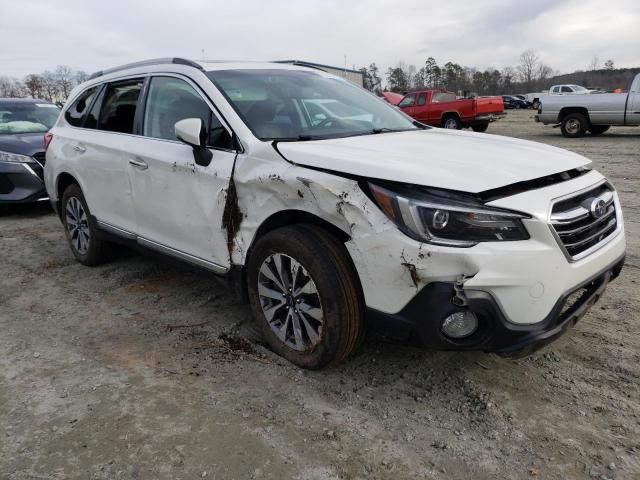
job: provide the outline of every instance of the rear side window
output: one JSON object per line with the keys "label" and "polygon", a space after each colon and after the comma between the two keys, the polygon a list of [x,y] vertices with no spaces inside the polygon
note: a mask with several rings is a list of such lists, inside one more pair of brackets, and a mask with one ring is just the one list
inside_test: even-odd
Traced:
{"label": "rear side window", "polygon": [[424,106],[426,103],[427,94],[428,93],[424,92],[419,95],[417,105],[420,106]]}
{"label": "rear side window", "polygon": [[151,80],[147,97],[143,127],[143,135],[149,137],[168,140],[177,140],[175,133],[175,123],[181,120],[189,118],[200,118],[208,131],[208,145],[215,148],[232,149],[231,137],[229,133],[196,90],[185,81],[171,77],[156,77]]}
{"label": "rear side window", "polygon": [[98,129],[122,133],[133,133],[134,122],[137,104],[143,82],[140,78],[132,81],[121,82],[113,84],[107,86],[99,117],[98,125]]}
{"label": "rear side window", "polygon": [[92,87],[81,94],[65,113],[65,119],[70,125],[78,127],[82,126],[83,121],[86,114],[92,103],[94,98],[100,87]]}

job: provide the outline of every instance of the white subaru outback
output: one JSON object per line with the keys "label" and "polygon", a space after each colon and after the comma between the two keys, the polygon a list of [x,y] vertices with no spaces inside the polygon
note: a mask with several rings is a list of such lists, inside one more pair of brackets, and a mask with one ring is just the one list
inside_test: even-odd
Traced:
{"label": "white subaru outback", "polygon": [[271,349],[301,367],[317,368],[344,360],[358,347],[366,329],[433,349],[478,350],[510,355],[527,353],[555,339],[583,315],[622,268],[625,252],[622,212],[615,188],[580,155],[545,145],[498,136],[425,127],[361,88],[318,69],[270,63],[199,63],[177,58],[141,62],[99,72],[74,90],[63,113],[46,138],[45,182],[52,204],[59,213],[73,254],[82,264],[94,266],[103,260],[110,241],[133,242],[229,277],[249,303]]}

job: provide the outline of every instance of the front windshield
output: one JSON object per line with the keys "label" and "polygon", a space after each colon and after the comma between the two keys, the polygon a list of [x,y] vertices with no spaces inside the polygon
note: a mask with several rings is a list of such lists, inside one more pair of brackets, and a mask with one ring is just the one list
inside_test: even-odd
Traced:
{"label": "front windshield", "polygon": [[416,129],[412,119],[372,94],[343,80],[312,71],[275,69],[271,70],[256,70],[248,69],[211,71],[207,73],[254,134],[261,140],[299,140],[331,138],[365,134]]}
{"label": "front windshield", "polygon": [[57,106],[47,103],[40,103],[23,102],[19,103],[0,103],[0,135],[5,134],[18,134],[45,133],[53,126],[58,117],[60,110]]}
{"label": "front windshield", "polygon": [[587,89],[581,86],[577,85],[570,85],[570,87],[575,91],[573,92],[582,91],[587,91]]}

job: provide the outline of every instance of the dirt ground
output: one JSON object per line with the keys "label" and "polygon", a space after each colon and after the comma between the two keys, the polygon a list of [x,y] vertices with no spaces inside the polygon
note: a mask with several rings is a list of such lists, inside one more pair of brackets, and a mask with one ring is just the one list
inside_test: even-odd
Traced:
{"label": "dirt ground", "polygon": [[0,479],[419,479],[525,479],[640,479],[640,192],[640,129],[614,128],[603,136],[572,140],[561,138],[559,130],[534,124],[531,111],[511,111],[506,119],[490,126],[489,132],[534,140],[566,148],[587,156],[617,185],[624,209],[628,243],[627,263],[620,278],[610,285],[604,297],[578,325],[555,343],[525,359],[509,360],[486,354],[427,352],[371,338],[351,361],[338,368],[315,372],[301,371],[270,353],[252,337],[247,306],[239,305],[221,280],[161,258],[123,249],[112,262],[93,269],[76,264],[66,244],[59,221],[46,206],[5,209],[0,215]]}

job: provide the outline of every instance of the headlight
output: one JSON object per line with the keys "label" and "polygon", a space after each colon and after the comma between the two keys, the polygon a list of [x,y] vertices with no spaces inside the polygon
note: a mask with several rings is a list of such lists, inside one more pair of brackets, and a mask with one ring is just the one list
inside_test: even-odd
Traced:
{"label": "headlight", "polygon": [[0,151],[0,161],[14,163],[31,163],[36,161],[31,157],[19,154],[12,153],[8,152]]}
{"label": "headlight", "polygon": [[479,202],[473,202],[470,198],[451,196],[443,197],[417,191],[405,193],[398,193],[377,185],[369,183],[369,188],[377,204],[390,219],[407,235],[419,241],[449,246],[468,247],[484,242],[526,240],[530,237],[520,219],[529,217],[519,213],[488,207]]}

